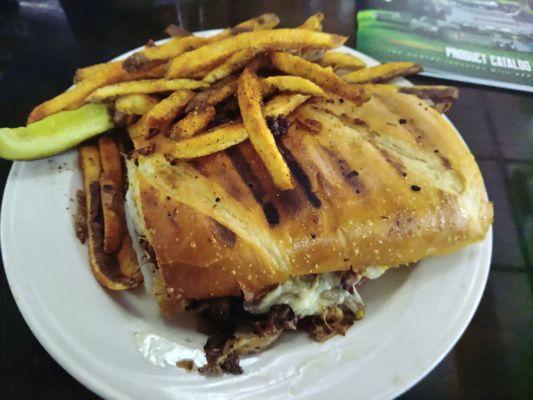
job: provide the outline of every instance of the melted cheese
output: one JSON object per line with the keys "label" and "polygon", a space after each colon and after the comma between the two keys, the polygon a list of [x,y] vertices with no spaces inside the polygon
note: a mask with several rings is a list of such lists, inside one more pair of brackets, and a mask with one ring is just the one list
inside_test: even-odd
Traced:
{"label": "melted cheese", "polygon": [[[245,309],[250,312],[256,314],[266,313],[272,306],[282,304],[289,305],[297,316],[302,317],[313,315],[320,315],[333,305],[342,305],[346,306],[355,312],[365,306],[354,285],[351,292],[343,288],[341,281],[341,275],[333,272],[329,272],[311,276],[306,276],[294,277],[279,285],[274,289],[268,293],[258,302],[245,304]],[[380,266],[370,267],[358,277],[361,278],[375,279],[382,275],[388,267]]]}

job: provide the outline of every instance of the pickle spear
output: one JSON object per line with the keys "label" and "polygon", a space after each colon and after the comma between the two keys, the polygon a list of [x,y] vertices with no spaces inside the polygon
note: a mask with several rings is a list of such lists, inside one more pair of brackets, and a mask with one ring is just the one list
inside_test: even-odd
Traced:
{"label": "pickle spear", "polygon": [[31,160],[51,156],[76,146],[83,141],[113,128],[113,122],[105,105],[99,104],[89,104],[72,111],[62,111],[30,124],[25,127],[13,128],[0,128],[0,158],[12,160]]}

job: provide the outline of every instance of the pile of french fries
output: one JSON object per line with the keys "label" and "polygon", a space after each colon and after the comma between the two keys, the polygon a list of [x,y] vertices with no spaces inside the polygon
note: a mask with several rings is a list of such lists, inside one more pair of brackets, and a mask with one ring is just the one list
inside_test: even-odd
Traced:
{"label": "pile of french fries", "polygon": [[[90,66],[76,71],[74,88],[38,106],[31,113],[27,121],[34,122],[59,111],[75,109],[86,103],[104,103],[111,108],[116,122],[124,124],[137,154],[145,156],[162,153],[169,159],[190,159],[218,152],[249,139],[268,170],[276,186],[283,190],[291,189],[294,185],[289,169],[276,144],[275,138],[269,127],[269,120],[286,116],[312,97],[334,94],[360,105],[374,93],[389,91],[405,92],[422,98],[441,112],[446,111],[457,96],[456,88],[440,86],[398,86],[388,81],[394,78],[414,74],[421,70],[419,65],[409,62],[396,62],[369,67],[356,56],[332,49],[342,46],[347,37],[322,32],[324,15],[318,12],[294,29],[276,29],[280,19],[273,13],[254,18],[207,38],[193,35],[181,29],[168,29],[176,35],[163,44],[155,45],[151,41],[140,51],[123,60]],[[124,183],[119,145],[110,138],[100,138],[98,146],[83,145],[80,152],[86,198],[91,264],[98,279],[105,287],[118,290],[134,287],[142,281],[127,232],[123,209]],[[93,221],[95,204],[99,205],[102,216],[101,227]]]}

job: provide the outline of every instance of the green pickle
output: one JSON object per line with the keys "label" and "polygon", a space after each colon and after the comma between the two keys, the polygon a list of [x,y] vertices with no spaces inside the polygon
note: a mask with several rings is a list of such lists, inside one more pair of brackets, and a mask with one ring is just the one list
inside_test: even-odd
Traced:
{"label": "green pickle", "polygon": [[75,146],[85,140],[111,129],[114,125],[105,104],[89,104],[72,111],[63,111],[49,116],[25,127],[13,128],[0,128],[0,158],[12,160],[30,160],[52,156]]}

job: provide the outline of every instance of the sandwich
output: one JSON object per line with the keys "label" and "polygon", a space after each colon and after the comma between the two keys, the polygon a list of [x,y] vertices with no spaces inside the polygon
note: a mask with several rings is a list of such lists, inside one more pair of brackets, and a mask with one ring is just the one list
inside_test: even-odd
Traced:
{"label": "sandwich", "polygon": [[254,18],[205,39],[174,27],[168,30],[173,36],[163,44],[150,43],[126,59],[78,69],[73,88],[41,104],[30,113],[27,127],[0,129],[0,158],[28,160],[53,155],[80,144],[80,167],[84,176],[75,228],[79,239],[88,243],[89,263],[97,282],[111,291],[129,290],[153,281],[147,289],[156,295],[163,317],[178,320],[184,311],[197,314],[199,330],[208,335],[205,347],[206,365],[197,366],[190,360],[182,360],[177,365],[207,374],[242,373],[239,357],[269,348],[285,331],[302,330],[319,342],[346,331],[366,313],[358,288],[393,268],[410,265],[430,256],[448,254],[485,238],[494,214],[476,161],[456,131],[442,115],[458,96],[456,88],[444,86],[398,86],[391,79],[419,72],[419,64],[399,61],[370,67],[357,56],[336,50],[347,38],[322,31],[324,14],[316,13],[295,29],[275,29],[280,20],[273,13]]}
{"label": "sandwich", "polygon": [[[164,290],[160,297],[162,309],[171,314],[194,307],[228,331],[219,332],[206,347],[209,363],[203,370],[240,371],[235,361],[241,354],[268,346],[286,329],[305,329],[318,341],[345,330],[364,315],[364,305],[356,288],[365,281],[379,277],[386,269],[414,263],[429,256],[447,254],[483,238],[492,220],[492,209],[474,158],[449,123],[437,112],[413,96],[400,93],[379,93],[359,107],[334,95],[318,98],[301,106],[286,119],[287,131],[277,137],[276,143],[288,165],[296,185],[288,191],[277,188],[253,146],[247,141],[221,152],[193,160],[170,163],[161,155],[137,158],[128,162],[128,210],[136,235],[141,237],[157,265]],[[257,330],[239,339],[232,335],[238,314]]]}

